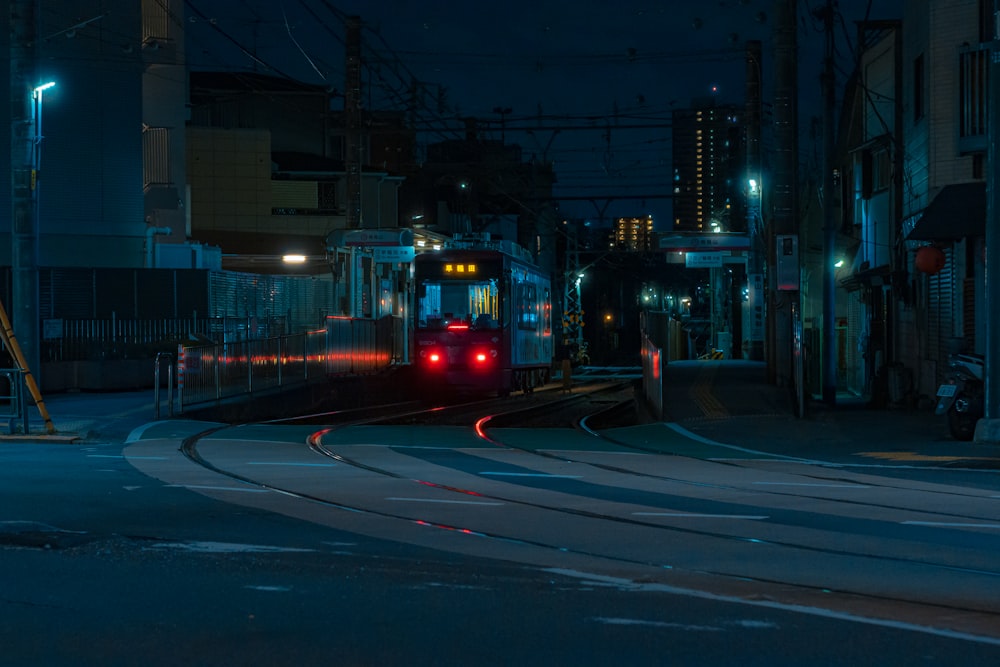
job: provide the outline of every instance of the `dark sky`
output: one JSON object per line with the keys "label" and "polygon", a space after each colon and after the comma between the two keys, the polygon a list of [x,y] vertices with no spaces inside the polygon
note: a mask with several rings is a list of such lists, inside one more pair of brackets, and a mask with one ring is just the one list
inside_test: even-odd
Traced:
{"label": "dark sky", "polygon": [[[743,104],[744,41],[755,38],[764,42],[765,104],[769,101],[771,0],[704,0],[699,2],[634,0],[511,0],[501,3],[414,0],[187,0],[189,43],[188,61],[195,67],[252,69],[344,89],[343,15],[359,15],[364,23],[365,57],[368,62],[366,100],[373,108],[403,108],[411,79],[422,82],[422,127],[457,127],[455,117],[472,116],[493,122],[499,139],[499,109],[505,109],[506,140],[555,162],[559,195],[616,196],[615,201],[566,201],[560,206],[564,216],[596,218],[607,203],[606,216],[652,213],[663,230],[670,216],[669,200],[632,198],[670,192],[670,110],[689,105],[693,97],[715,95],[721,103]],[[824,0],[801,0],[798,5],[799,33],[800,125],[819,112],[823,41],[822,26],[812,13]],[[840,0],[837,39],[841,84],[851,67],[856,21],[865,18],[900,18],[902,0]],[[531,134],[514,128],[562,126],[559,131],[537,129]],[[806,160],[819,148],[806,145],[799,147]],[[421,138],[431,142],[442,136],[428,130]],[[653,125],[640,130],[621,129],[629,124]]]}

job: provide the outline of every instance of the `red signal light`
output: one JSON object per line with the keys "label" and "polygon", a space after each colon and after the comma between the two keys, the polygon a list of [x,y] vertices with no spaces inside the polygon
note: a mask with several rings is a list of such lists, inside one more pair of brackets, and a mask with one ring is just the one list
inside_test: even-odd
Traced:
{"label": "red signal light", "polygon": [[480,352],[475,355],[476,362],[480,363],[484,363],[487,361],[488,357],[485,353],[481,352]]}
{"label": "red signal light", "polygon": [[436,363],[440,362],[441,358],[439,354],[435,352],[431,352],[429,356],[429,359],[431,363]]}

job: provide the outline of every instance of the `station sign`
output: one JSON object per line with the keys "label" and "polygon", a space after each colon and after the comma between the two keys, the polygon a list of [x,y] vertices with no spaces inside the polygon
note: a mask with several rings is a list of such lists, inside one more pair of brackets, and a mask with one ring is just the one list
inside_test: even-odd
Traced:
{"label": "station sign", "polygon": [[388,247],[413,246],[413,233],[411,229],[354,229],[348,230],[344,229],[332,231],[327,237],[328,250],[346,247]]}
{"label": "station sign", "polygon": [[677,234],[660,236],[658,240],[658,249],[662,251],[675,252],[695,252],[723,250],[750,250],[750,239],[747,234],[725,233],[713,233],[711,234],[695,234],[683,235]]}
{"label": "station sign", "polygon": [[407,246],[377,246],[372,248],[373,258],[376,263],[406,263],[414,261],[415,251],[413,245]]}
{"label": "station sign", "polygon": [[688,268],[715,268],[723,266],[723,257],[724,253],[720,251],[714,252],[689,252],[685,253],[685,266]]}

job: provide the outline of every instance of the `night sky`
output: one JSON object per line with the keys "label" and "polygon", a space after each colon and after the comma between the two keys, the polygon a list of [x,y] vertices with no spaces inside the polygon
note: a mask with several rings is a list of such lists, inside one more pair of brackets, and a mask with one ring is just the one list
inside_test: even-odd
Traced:
{"label": "night sky", "polygon": [[[422,82],[421,140],[433,141],[456,135],[430,129],[459,127],[458,116],[473,116],[492,123],[493,137],[500,139],[500,120],[504,119],[506,141],[520,144],[526,153],[554,160],[558,183],[556,195],[619,196],[604,209],[605,216],[653,214],[659,230],[668,228],[670,200],[626,197],[669,193],[670,137],[669,123],[671,108],[689,106],[693,98],[714,95],[720,103],[743,104],[745,40],[758,39],[764,43],[765,71],[764,102],[770,102],[772,0],[710,0],[695,2],[517,0],[500,3],[393,0],[328,2],[324,0],[187,0],[188,63],[198,69],[239,69],[289,77],[342,90],[344,86],[343,15],[359,15],[364,23],[364,58],[373,68],[365,72],[365,101],[373,109],[403,109],[411,79]],[[822,26],[812,13],[824,0],[799,1],[800,124],[804,129],[819,111],[823,40]],[[900,18],[902,0],[839,0],[841,18],[836,34],[840,84],[851,70],[856,20]],[[596,203],[567,201],[560,205],[563,216],[596,218],[605,200]],[[565,128],[525,133],[522,128],[541,125]],[[804,161],[819,147],[800,145]],[[620,129],[633,124],[654,125],[642,130]]]}

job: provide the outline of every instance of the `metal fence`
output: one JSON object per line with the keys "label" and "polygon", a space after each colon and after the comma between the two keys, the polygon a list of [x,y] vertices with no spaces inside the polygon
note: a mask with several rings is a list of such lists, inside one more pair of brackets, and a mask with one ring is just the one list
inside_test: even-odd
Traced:
{"label": "metal fence", "polygon": [[662,348],[655,346],[647,336],[643,335],[642,339],[641,360],[643,377],[642,390],[646,403],[651,412],[657,420],[663,419],[664,409],[663,382],[667,361]]}
{"label": "metal fence", "polygon": [[113,317],[97,319],[48,319],[43,322],[43,338],[40,355],[43,361],[81,361],[115,359],[154,358],[157,353],[176,350],[176,344],[198,341],[215,344],[276,336],[287,332],[287,318],[227,317],[148,319],[125,319]]}
{"label": "metal fence", "polygon": [[208,345],[182,345],[178,347],[177,382],[180,411],[191,407],[271,390],[325,380],[331,376],[371,374],[386,369],[393,363],[397,344],[395,332],[399,329],[390,317],[378,320],[343,318],[329,318],[324,329],[305,333]]}

